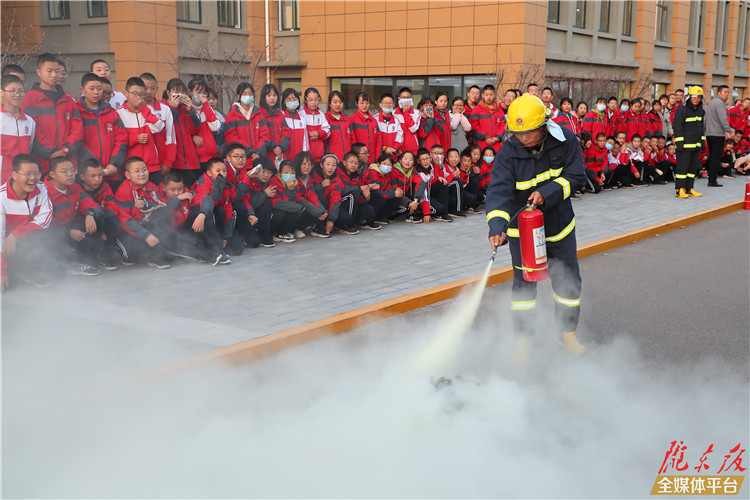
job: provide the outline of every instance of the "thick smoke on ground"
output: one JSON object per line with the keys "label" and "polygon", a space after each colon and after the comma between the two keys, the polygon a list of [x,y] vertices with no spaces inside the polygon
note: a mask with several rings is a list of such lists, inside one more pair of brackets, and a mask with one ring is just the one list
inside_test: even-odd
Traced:
{"label": "thick smoke on ground", "polygon": [[[528,369],[519,371],[512,363],[514,344],[508,313],[508,289],[488,291],[477,321],[462,339],[445,374],[453,383],[436,390],[430,377],[413,368],[448,316],[457,314],[458,301],[378,323],[352,333],[292,349],[271,358],[240,367],[217,365],[186,373],[128,384],[99,385],[104,382],[91,373],[87,392],[77,367],[118,365],[117,356],[71,338],[63,357],[48,351],[54,332],[18,337],[4,349],[18,353],[11,368],[24,373],[23,381],[15,380],[13,370],[5,373],[3,492],[4,497],[129,498],[315,497],[320,498],[646,498],[672,440],[685,441],[691,467],[712,442],[718,459],[738,442],[748,445],[748,378],[711,356],[686,368],[647,360],[628,336],[627,325],[615,325],[607,341],[589,342],[589,354],[578,359],[565,354],[551,334],[551,311],[540,310],[540,323]],[[166,348],[143,342],[143,351]],[[34,378],[32,366],[44,366]],[[74,379],[79,387],[66,387]]]}

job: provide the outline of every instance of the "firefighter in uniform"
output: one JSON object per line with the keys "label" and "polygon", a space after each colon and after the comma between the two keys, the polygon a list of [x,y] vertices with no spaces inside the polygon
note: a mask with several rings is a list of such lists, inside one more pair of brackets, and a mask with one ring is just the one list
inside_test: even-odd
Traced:
{"label": "firefighter in uniform", "polygon": [[556,322],[562,334],[562,344],[569,353],[583,355],[587,349],[577,341],[575,333],[579,319],[581,283],[576,251],[575,219],[570,196],[586,182],[586,175],[581,147],[573,132],[549,120],[546,108],[540,99],[528,93],[511,102],[507,115],[508,139],[496,156],[486,196],[486,207],[490,244],[494,250],[508,239],[514,272],[511,308],[515,330],[522,335],[517,338],[516,363],[525,367],[528,354],[527,336],[533,333],[536,320],[536,283],[524,281],[517,222],[513,221],[504,233],[503,229],[511,217],[530,201],[543,212],[548,260],[548,270],[554,294]]}
{"label": "firefighter in uniform", "polygon": [[675,185],[677,198],[699,197],[703,195],[694,190],[694,181],[700,165],[699,155],[706,139],[705,134],[705,125],[703,120],[705,113],[702,106],[703,90],[698,86],[693,86],[689,88],[689,98],[687,104],[681,107],[676,111],[673,124],[674,136],[673,142],[675,143],[677,154],[677,161],[675,169]]}

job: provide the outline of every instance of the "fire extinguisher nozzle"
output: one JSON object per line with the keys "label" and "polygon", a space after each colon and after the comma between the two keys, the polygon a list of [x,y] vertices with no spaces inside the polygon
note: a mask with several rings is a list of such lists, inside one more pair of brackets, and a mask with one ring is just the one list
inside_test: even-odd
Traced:
{"label": "fire extinguisher nozzle", "polygon": [[495,259],[497,254],[497,248],[495,248],[492,253],[490,260],[492,262],[494,262]]}

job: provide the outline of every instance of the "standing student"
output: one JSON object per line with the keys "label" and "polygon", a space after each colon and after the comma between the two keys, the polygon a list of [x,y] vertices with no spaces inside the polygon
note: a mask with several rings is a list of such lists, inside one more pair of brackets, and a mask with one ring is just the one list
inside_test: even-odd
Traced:
{"label": "standing student", "polygon": [[[90,71],[96,75],[111,81],[111,73],[109,64],[104,59],[96,59],[90,63]],[[126,96],[122,92],[116,91],[113,86],[112,91],[112,96],[107,100],[111,107],[117,110],[123,106],[126,100]]]}
{"label": "standing student", "polygon": [[370,96],[365,92],[361,92],[356,95],[355,102],[357,109],[349,118],[350,125],[353,136],[352,141],[363,143],[366,147],[369,154],[367,161],[368,165],[376,161],[381,152],[382,140],[377,121],[369,112],[371,100]]}
{"label": "standing student", "polygon": [[205,170],[207,161],[218,154],[218,148],[213,133],[219,130],[221,126],[220,122],[216,117],[208,102],[208,95],[207,93],[208,85],[206,81],[200,78],[193,78],[188,83],[188,91],[191,95],[192,101],[192,108],[199,116],[201,123],[197,134],[192,137],[201,165],[201,170]]}
{"label": "standing student", "polygon": [[467,99],[465,103],[465,110],[468,116],[473,112],[473,108],[477,106],[481,99],[481,92],[480,87],[476,85],[472,85],[467,92]]}
{"label": "standing student", "polygon": [[11,175],[13,158],[20,154],[29,154],[33,143],[36,127],[34,120],[20,110],[25,93],[23,81],[12,73],[2,76],[1,84],[3,99],[3,104],[0,108],[0,184],[4,184]]}
{"label": "standing student", "polygon": [[2,69],[2,76],[13,75],[20,79],[23,85],[25,86],[26,80],[26,76],[25,72],[22,67],[16,64],[5,64]]}
{"label": "standing student", "polygon": [[382,152],[388,154],[394,159],[398,157],[403,143],[403,132],[401,124],[394,116],[394,100],[392,94],[386,93],[381,96],[380,105],[380,110],[376,117],[381,138],[381,146]]}
{"label": "standing student", "polygon": [[95,159],[101,165],[105,166],[103,171],[105,180],[116,185],[124,178],[121,172],[121,168],[125,160],[128,137],[119,114],[106,102],[102,101],[102,85],[100,77],[92,73],[86,73],[81,80],[81,97],[78,107],[83,123],[83,143],[78,152],[78,161],[80,166],[88,159]]}
{"label": "standing student", "polygon": [[149,171],[149,175],[154,181],[161,182],[161,163],[153,136],[164,128],[164,122],[151,112],[149,107],[145,103],[145,83],[139,77],[131,77],[127,82],[125,87],[128,98],[122,107],[117,110],[127,134],[127,147],[126,158],[136,157],[145,163]]}
{"label": "standing student", "polygon": [[494,86],[487,84],[482,91],[482,101],[472,110],[471,119],[472,134],[475,142],[483,149],[488,146],[492,146],[496,153],[502,146],[502,139],[505,133],[505,125],[504,114],[501,108],[496,101],[496,92]]}
{"label": "standing student", "polygon": [[334,90],[329,94],[328,101],[328,110],[325,115],[327,121],[330,127],[330,134],[326,142],[325,153],[332,153],[338,158],[343,158],[345,154],[350,151],[352,142],[349,119],[343,114],[344,102],[344,97],[342,93]]}
{"label": "standing student", "polygon": [[419,143],[421,147],[428,149],[435,145],[440,145],[440,131],[438,128],[438,122],[434,115],[434,102],[427,95],[420,100],[418,106],[420,113],[420,127],[418,133]]}
{"label": "standing student", "polygon": [[238,85],[236,92],[237,101],[233,104],[226,118],[224,136],[228,144],[238,143],[245,146],[247,156],[253,160],[267,154],[261,136],[261,121],[264,114],[260,107],[255,104],[255,93],[252,85],[244,81]]}
{"label": "standing student", "polygon": [[569,129],[574,133],[578,133],[579,123],[577,116],[572,110],[573,103],[571,99],[567,97],[563,97],[560,102],[560,110],[556,118],[553,119],[556,123]]}
{"label": "standing student", "polygon": [[471,130],[471,126],[469,120],[464,114],[465,105],[463,100],[459,97],[455,97],[452,102],[452,110],[450,114],[451,124],[451,140],[450,147],[461,151],[468,146],[467,136]]}
{"label": "standing student", "polygon": [[548,115],[550,119],[554,120],[558,114],[558,110],[552,102],[554,98],[553,90],[549,86],[542,89],[540,97],[547,110]]}
{"label": "standing student", "polygon": [[596,102],[595,109],[593,109],[586,114],[583,120],[581,131],[586,132],[592,137],[594,137],[599,133],[606,133],[605,113],[606,111],[606,101],[603,97],[599,97]]}
{"label": "standing student", "polygon": [[288,147],[284,152],[284,159],[294,159],[299,153],[309,151],[310,146],[305,117],[300,114],[298,110],[300,105],[299,95],[296,90],[292,88],[287,88],[282,95],[282,100],[285,106],[284,115],[285,118],[282,124],[282,134],[284,138],[288,140]]}
{"label": "standing student", "polygon": [[[162,103],[158,98],[158,86],[156,78],[153,74],[147,72],[140,75],[140,78],[144,81],[146,97],[145,102],[149,109],[158,119],[164,123],[164,127],[158,133],[154,134],[154,140],[158,153],[161,166],[160,169],[160,175],[165,175],[173,168],[175,159],[177,152],[176,136],[172,111],[169,104]],[[179,96],[172,101],[171,105],[175,107],[179,104]]]}
{"label": "standing student", "polygon": [[582,132],[582,127],[583,121],[588,112],[588,105],[585,101],[581,101],[576,105],[576,109],[575,113],[578,119],[579,124],[579,128],[578,133]]}
{"label": "standing student", "polygon": [[518,96],[515,90],[511,89],[507,89],[504,94],[502,100],[500,103],[503,113],[507,113],[507,111],[510,105]]}
{"label": "standing student", "polygon": [[166,98],[163,102],[168,109],[171,115],[175,145],[175,154],[171,170],[178,174],[186,186],[191,186],[201,176],[200,160],[192,137],[199,133],[200,118],[193,107],[191,98],[187,93],[187,88],[180,78],[173,78],[167,82]]}
{"label": "standing student", "polygon": [[260,133],[259,137],[266,152],[266,156],[276,165],[279,165],[283,159],[283,152],[288,149],[290,141],[289,137],[284,137],[283,132],[283,124],[285,121],[285,114],[280,110],[278,89],[272,84],[266,84],[261,88],[260,97],[260,105],[262,112],[260,123]]}
{"label": "standing student", "polygon": [[610,96],[607,102],[607,107],[605,111],[605,133],[607,137],[614,135],[615,130],[618,119],[618,102],[616,97]]}
{"label": "standing student", "polygon": [[435,100],[434,117],[437,123],[436,124],[440,144],[444,150],[450,149],[451,139],[451,126],[448,105],[449,97],[447,93],[443,92],[437,92]]}
{"label": "standing student", "polygon": [[40,55],[37,59],[37,74],[40,79],[25,96],[21,105],[21,110],[33,119],[36,125],[35,136],[31,153],[37,157],[43,172],[47,172],[49,159],[59,156],[66,156],[72,158],[75,163],[75,156],[82,143],[82,134],[83,124],[75,102],[57,83],[58,75],[60,68],[57,58],[51,54],[46,53]]}
{"label": "standing student", "polygon": [[225,154],[227,143],[225,139],[225,124],[226,118],[218,109],[218,96],[215,90],[209,87],[207,90],[207,94],[208,98],[207,101],[217,119],[219,120],[220,124],[219,130],[213,131],[214,138],[217,145],[219,156]]}
{"label": "standing student", "polygon": [[414,106],[411,90],[407,87],[404,87],[399,90],[398,97],[398,107],[394,110],[394,115],[401,125],[403,135],[402,150],[415,153],[419,147],[418,133],[420,126],[420,112]]}
{"label": "standing student", "polygon": [[41,172],[35,160],[28,154],[20,154],[13,157],[11,177],[0,188],[0,266],[2,270],[2,291],[4,292],[9,284],[17,278],[34,284],[39,287],[50,286],[54,262],[49,256],[50,250],[46,244],[44,230],[49,227],[52,217],[52,206],[45,186],[40,184]]}
{"label": "standing student", "polygon": [[643,120],[643,115],[641,112],[641,104],[639,100],[635,99],[630,101],[630,109],[623,114],[624,124],[624,130],[626,133],[626,141],[630,142],[634,135],[639,135],[641,138],[646,137],[646,126]]}
{"label": "standing student", "polygon": [[319,162],[325,152],[325,142],[330,134],[330,126],[326,119],[325,114],[321,112],[318,107],[321,99],[319,92],[316,88],[311,87],[305,90],[304,96],[305,104],[300,114],[305,122],[306,128],[307,138],[309,142],[310,152],[315,163]]}

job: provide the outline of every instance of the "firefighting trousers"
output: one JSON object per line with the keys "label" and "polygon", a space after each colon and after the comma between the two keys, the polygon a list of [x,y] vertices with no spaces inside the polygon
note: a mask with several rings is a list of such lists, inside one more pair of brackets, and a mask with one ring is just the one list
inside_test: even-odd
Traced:
{"label": "firefighting trousers", "polygon": [[[577,248],[575,228],[566,237],[559,241],[553,242],[548,241],[546,245],[548,264],[548,270],[553,292],[556,324],[561,331],[576,331],[580,312],[581,280],[576,252]],[[536,282],[528,282],[523,279],[522,263],[519,237],[508,237],[514,273],[511,307],[514,328],[517,333],[528,335],[534,334],[536,322],[536,308],[537,286]]]}
{"label": "firefighting trousers", "polygon": [[700,166],[699,149],[687,149],[677,152],[677,163],[675,169],[675,190],[683,188],[689,191],[693,188],[696,175]]}

